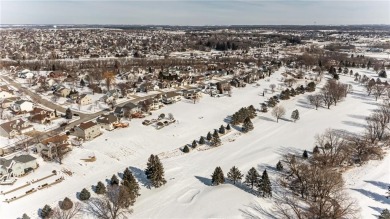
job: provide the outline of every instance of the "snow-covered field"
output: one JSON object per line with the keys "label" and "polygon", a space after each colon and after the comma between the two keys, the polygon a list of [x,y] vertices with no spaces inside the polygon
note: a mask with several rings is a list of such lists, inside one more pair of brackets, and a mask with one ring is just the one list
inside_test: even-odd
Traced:
{"label": "snow-covered field", "polygon": [[[58,205],[58,201],[67,196],[76,201],[76,193],[85,187],[90,190],[92,185],[110,178],[115,173],[121,172],[129,166],[141,185],[141,195],[135,204],[133,218],[208,218],[212,217],[227,218],[243,218],[245,211],[252,211],[250,205],[257,204],[267,209],[271,207],[271,200],[257,197],[238,186],[227,184],[216,187],[210,186],[211,175],[216,166],[221,166],[225,174],[234,164],[245,174],[252,166],[262,172],[267,167],[272,181],[276,176],[269,167],[274,167],[283,154],[290,152],[302,153],[303,149],[312,150],[315,135],[323,132],[328,128],[342,129],[351,132],[362,132],[366,118],[377,106],[374,97],[367,97],[362,87],[356,84],[351,77],[341,76],[341,81],[353,84],[354,90],[345,100],[329,110],[324,108],[316,110],[307,104],[307,93],[279,103],[286,108],[286,118],[276,122],[269,113],[259,113],[253,121],[255,129],[246,135],[234,130],[222,138],[223,145],[217,148],[202,147],[210,150],[193,150],[187,155],[177,149],[198,139],[222,124],[226,125],[225,118],[241,108],[253,104],[256,108],[273,94],[259,95],[272,83],[279,84],[281,70],[271,76],[271,81],[260,80],[260,88],[249,84],[246,88],[234,89],[232,97],[213,98],[206,95],[197,104],[184,100],[153,113],[148,119],[156,118],[160,113],[172,113],[177,122],[157,131],[153,126],[143,126],[140,120],[132,120],[129,127],[108,132],[90,142],[84,143],[81,148],[75,148],[67,157],[62,165],[40,162],[41,167],[35,171],[41,175],[48,175],[54,169],[58,171],[64,168],[73,171],[73,176],[64,175],[65,181],[47,189],[41,190],[29,196],[8,204],[4,203],[0,205],[0,218],[14,218],[26,213],[31,216],[36,216],[38,209],[49,203],[53,207]],[[388,183],[390,175],[389,166],[389,156],[382,161],[374,161],[358,169],[353,169],[346,174],[346,189],[359,203],[362,210],[360,218],[375,218],[374,214],[384,207],[390,208],[390,201],[383,198],[384,186]],[[143,170],[146,166],[147,159],[151,153],[160,155],[164,166],[167,184],[158,189],[148,189]],[[288,120],[294,109],[299,109],[301,119],[295,123]],[[81,160],[92,154],[98,159],[90,164]],[[20,179],[19,184],[37,177],[32,174]],[[0,196],[0,201],[4,200],[8,196]],[[261,218],[267,218],[262,215],[257,215]]]}

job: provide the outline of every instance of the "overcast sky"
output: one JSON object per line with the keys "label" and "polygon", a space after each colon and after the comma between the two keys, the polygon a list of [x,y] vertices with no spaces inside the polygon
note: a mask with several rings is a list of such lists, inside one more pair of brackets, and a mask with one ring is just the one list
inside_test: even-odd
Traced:
{"label": "overcast sky", "polygon": [[150,1],[92,1],[64,0],[60,1],[54,0],[39,1],[31,0],[24,1],[10,0],[0,0],[0,24],[130,24],[181,25],[232,25],[245,24],[249,25],[306,24],[390,24],[390,1],[362,1],[312,0],[308,1],[296,0],[247,1],[243,0],[228,1],[216,0],[212,1],[200,0],[184,0],[168,1],[164,0]]}

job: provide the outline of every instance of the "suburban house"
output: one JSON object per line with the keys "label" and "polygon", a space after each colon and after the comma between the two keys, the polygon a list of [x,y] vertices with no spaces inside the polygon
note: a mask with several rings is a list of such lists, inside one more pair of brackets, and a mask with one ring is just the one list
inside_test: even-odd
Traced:
{"label": "suburban house", "polygon": [[51,111],[36,107],[30,113],[31,117],[30,115],[29,120],[32,122],[43,124],[49,122],[53,119],[55,118],[55,113],[52,111]]}
{"label": "suburban house", "polygon": [[117,106],[114,111],[114,114],[119,117],[129,117],[129,115],[136,113],[140,111],[140,108],[135,104],[131,102],[130,102],[122,106]]}
{"label": "suburban house", "polygon": [[233,78],[231,82],[230,83],[232,86],[237,87],[245,87],[246,85],[242,79],[237,78]]}
{"label": "suburban house", "polygon": [[229,82],[225,81],[223,82],[217,82],[217,90],[220,91],[218,92],[222,94],[229,89],[231,89],[230,86]]}
{"label": "suburban house", "polygon": [[252,83],[260,79],[260,73],[254,72],[250,73],[249,73],[245,75],[243,79],[245,83]]}
{"label": "suburban house", "polygon": [[194,99],[194,97],[200,97],[201,95],[200,91],[195,89],[190,89],[192,90],[186,90],[183,92],[183,96],[187,99]]}
{"label": "suburban house", "polygon": [[9,86],[4,85],[2,86],[0,86],[0,99],[4,99],[12,97],[14,97],[14,93],[12,89],[11,91],[8,87]]}
{"label": "suburban house", "polygon": [[0,101],[1,105],[1,108],[5,109],[10,108],[13,103],[18,100],[20,100],[20,98],[18,97],[9,97],[11,98],[2,99],[4,100]]}
{"label": "suburban house", "polygon": [[108,103],[109,102],[111,102],[119,97],[119,95],[120,91],[118,91],[115,89],[113,90],[107,91],[105,95],[100,98],[100,101]]}
{"label": "suburban house", "polygon": [[60,134],[45,139],[40,142],[41,143],[36,144],[36,149],[39,154],[41,154],[41,156],[46,157],[52,159],[55,157],[59,149],[63,153],[65,153],[71,150],[69,147],[68,136],[65,134]]}
{"label": "suburban house", "polygon": [[162,99],[163,103],[168,104],[176,102],[181,100],[181,95],[179,93],[173,92],[167,92],[167,93],[163,95]]}
{"label": "suburban house", "polygon": [[11,121],[1,124],[0,125],[0,135],[4,137],[12,138],[16,136],[17,135],[23,134],[28,132],[34,130],[34,127],[28,123],[28,122],[21,119],[18,119]]}
{"label": "suburban house", "polygon": [[88,122],[82,123],[74,128],[74,132],[73,135],[74,135],[85,140],[91,140],[101,134],[100,127],[97,123],[90,121]]}
{"label": "suburban house", "polygon": [[[16,156],[11,159],[0,158],[0,176],[3,176],[7,175],[10,177],[16,177],[21,176],[37,168],[38,166],[36,159],[36,158],[30,155],[18,155],[20,156]],[[6,180],[8,178],[4,177],[0,177],[0,179],[2,179]]]}
{"label": "suburban house", "polygon": [[87,105],[92,104],[92,99],[89,95],[85,94],[83,94],[79,96],[77,100],[77,103],[81,105]]}
{"label": "suburban house", "polygon": [[55,91],[54,94],[55,95],[61,97],[67,97],[71,92],[71,90],[67,88],[63,87],[61,87]]}
{"label": "suburban house", "polygon": [[115,124],[119,122],[119,118],[112,113],[108,114],[107,114],[99,116],[96,121],[100,127],[105,129],[109,131],[110,131],[114,129],[114,124]]}
{"label": "suburban house", "polygon": [[33,110],[33,103],[29,101],[25,100],[17,100],[19,101],[15,101],[10,107],[11,110],[15,112],[29,112]]}
{"label": "suburban house", "polygon": [[164,106],[163,105],[159,100],[158,98],[150,98],[140,102],[139,105],[142,109],[143,111],[156,110],[157,110]]}
{"label": "suburban house", "polygon": [[34,73],[31,72],[27,69],[24,70],[18,73],[18,77],[21,78],[25,79],[28,78],[32,78],[34,77]]}

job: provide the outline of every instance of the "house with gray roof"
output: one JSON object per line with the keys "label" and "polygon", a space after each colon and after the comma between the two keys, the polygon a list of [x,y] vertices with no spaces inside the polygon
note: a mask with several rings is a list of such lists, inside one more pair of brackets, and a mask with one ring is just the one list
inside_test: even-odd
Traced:
{"label": "house with gray roof", "polygon": [[8,175],[8,177],[16,177],[21,176],[38,167],[37,163],[36,158],[30,155],[18,155],[20,156],[16,156],[11,159],[0,158],[0,182],[1,180],[5,180],[7,179],[6,175]]}
{"label": "house with gray roof", "polygon": [[119,118],[112,113],[108,114],[105,114],[98,117],[96,121],[100,127],[105,129],[109,131],[113,130],[114,128],[114,124],[118,123],[119,122]]}

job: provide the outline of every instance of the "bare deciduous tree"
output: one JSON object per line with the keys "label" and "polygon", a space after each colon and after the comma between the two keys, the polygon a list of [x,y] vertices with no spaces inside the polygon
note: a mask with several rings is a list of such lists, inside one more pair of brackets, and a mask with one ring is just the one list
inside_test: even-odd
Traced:
{"label": "bare deciduous tree", "polygon": [[315,95],[310,95],[309,94],[308,99],[311,105],[315,106],[316,111],[320,105],[321,106],[323,102],[322,96],[319,94],[313,94]]}
{"label": "bare deciduous tree", "polygon": [[286,112],[284,108],[285,107],[279,106],[275,106],[272,111],[271,113],[273,117],[274,116],[277,120],[278,123],[278,120],[284,116]]}
{"label": "bare deciduous tree", "polygon": [[[368,96],[370,95],[376,83],[374,79],[372,79],[368,81],[367,81],[365,85],[366,90],[368,94]],[[368,80],[368,78],[366,79]]]}
{"label": "bare deciduous tree", "polygon": [[328,129],[322,134],[316,136],[316,145],[321,152],[313,157],[313,161],[317,163],[322,166],[327,166],[332,167],[341,165],[343,162],[347,161],[349,157],[350,149],[347,143],[341,134],[338,130]]}
{"label": "bare deciduous tree", "polygon": [[378,112],[377,112],[366,118],[367,125],[366,126],[366,133],[368,137],[371,141],[371,143],[374,143],[376,139],[381,140],[385,134],[386,128],[387,128],[388,118],[385,114]]}
{"label": "bare deciduous tree", "polygon": [[122,186],[115,185],[113,186],[108,186],[107,192],[104,196],[100,197],[94,197],[89,200],[86,205],[85,211],[94,217],[104,219],[110,219],[125,218],[126,213],[131,215],[132,211],[129,207],[131,202],[129,193],[127,189]]}
{"label": "bare deciduous tree", "polygon": [[270,87],[272,92],[274,92],[276,87],[276,85],[275,84],[272,84],[268,86]]}
{"label": "bare deciduous tree", "polygon": [[82,204],[78,202],[74,202],[76,203],[73,203],[73,207],[71,209],[65,210],[61,209],[60,207],[56,207],[53,211],[54,211],[52,218],[55,219],[70,219],[78,217],[82,212],[83,208]]}
{"label": "bare deciduous tree", "polygon": [[386,88],[384,85],[376,83],[373,87],[372,91],[374,95],[376,100],[385,92]]}

